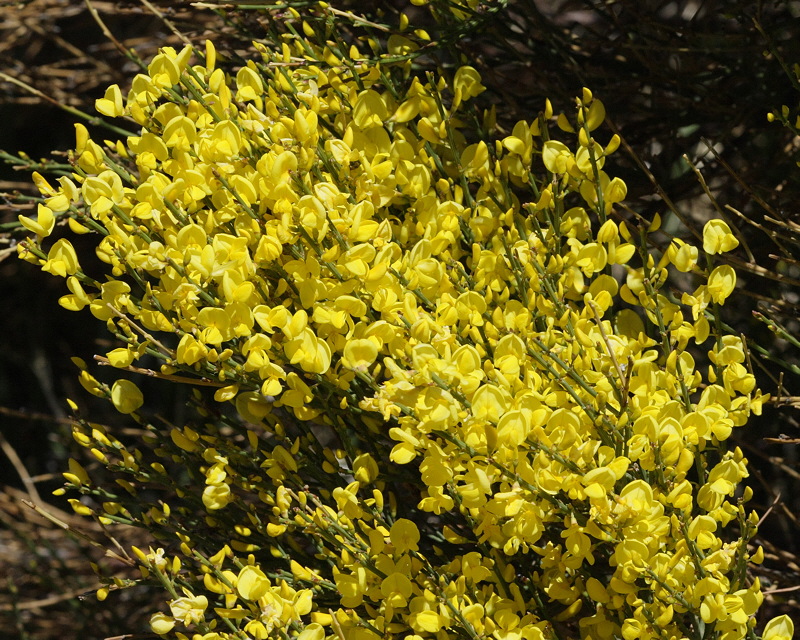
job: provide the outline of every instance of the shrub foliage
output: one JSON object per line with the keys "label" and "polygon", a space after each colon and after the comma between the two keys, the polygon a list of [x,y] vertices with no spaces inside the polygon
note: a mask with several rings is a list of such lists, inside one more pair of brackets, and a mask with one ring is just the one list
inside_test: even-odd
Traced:
{"label": "shrub foliage", "polygon": [[[43,197],[36,216],[19,218],[33,236],[18,245],[20,257],[67,281],[62,306],[102,319],[120,343],[103,360],[129,375],[105,385],[80,361],[82,385],[142,425],[141,437],[131,440],[76,415],[74,438],[108,468],[109,478],[96,480],[74,459],[65,475],[76,513],[148,529],[153,546],[133,551],[142,572],[138,582],[110,577],[98,596],[139,583],[164,589],[165,607],[150,618],[157,635],[198,640],[283,638],[365,640],[389,637],[521,640],[581,638],[754,638],[762,587],[746,573],[764,554],[750,545],[759,517],[747,510],[746,459],[725,443],[767,400],[756,388],[743,339],[724,330],[720,308],[735,295],[736,272],[717,257],[739,245],[725,221],[708,221],[699,247],[675,239],[663,247],[652,241],[660,222],[621,213],[627,187],[610,166],[620,138],[604,132],[605,108],[586,88],[565,115],[549,105],[505,131],[479,100],[485,87],[473,66],[443,63],[430,72],[429,35],[406,18],[387,36],[347,42],[336,36],[337,11],[322,3],[311,20],[290,9],[285,33],[270,46],[255,43],[252,59],[238,69],[218,63],[213,42],[202,50],[164,48],[134,80],[127,96],[114,84],[97,103],[98,112],[138,131],[119,141],[97,141],[79,124],[71,176],[33,177]],[[195,386],[193,424],[166,425],[153,415],[133,373]],[[84,268],[68,237],[50,238],[63,221],[74,234],[91,234],[100,263]],[[434,3],[433,18],[458,24],[480,19],[467,4]],[[784,615],[767,623],[763,639],[790,639],[793,623]]]}

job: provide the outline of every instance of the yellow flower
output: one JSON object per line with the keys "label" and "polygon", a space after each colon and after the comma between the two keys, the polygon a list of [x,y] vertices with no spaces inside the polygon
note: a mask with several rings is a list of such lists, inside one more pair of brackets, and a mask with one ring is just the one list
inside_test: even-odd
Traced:
{"label": "yellow flower", "polygon": [[411,615],[408,619],[408,623],[415,632],[420,633],[437,633],[444,626],[444,622],[441,616],[434,611],[430,610],[422,610]]}
{"label": "yellow flower", "polygon": [[103,98],[96,100],[95,105],[96,110],[103,115],[110,117],[118,117],[124,114],[124,110],[121,91],[118,85],[115,84],[108,87]]}
{"label": "yellow flower", "polygon": [[604,199],[606,203],[612,204],[620,202],[624,200],[627,194],[627,187],[621,179],[614,177],[616,178],[611,179],[604,189]]}
{"label": "yellow flower", "polygon": [[730,295],[734,291],[736,283],[736,274],[732,267],[728,265],[721,265],[713,269],[708,279],[707,289],[713,301],[721,305]]}
{"label": "yellow flower", "polygon": [[194,596],[187,592],[187,596],[175,599],[170,604],[170,608],[173,618],[181,621],[186,625],[203,621],[205,616],[205,611],[208,605],[208,600],[204,595]]}
{"label": "yellow flower", "polygon": [[[177,624],[198,625],[197,639],[226,640],[234,635],[371,640],[384,636],[479,635],[504,640],[540,640],[554,621],[589,637],[680,637],[700,618],[731,638],[743,635],[761,601],[760,585],[738,590],[733,575],[746,559],[749,521],[730,544],[726,525],[741,518],[733,497],[748,471],[741,452],[720,453],[718,445],[763,405],[739,338],[721,335],[711,350],[711,371],[701,371],[694,348],[709,338],[709,319],[735,292],[736,272],[723,263],[694,291],[672,297],[669,269],[699,274],[697,247],[676,239],[658,253],[648,241],[661,219],[635,233],[610,213],[626,196],[626,183],[610,174],[618,136],[604,146],[591,134],[605,119],[605,106],[586,88],[577,102],[576,117],[559,116],[561,142],[548,135],[553,106],[501,135],[490,110],[477,137],[466,103],[486,90],[472,66],[424,76],[410,62],[428,36],[418,29],[388,35],[388,56],[376,39],[370,53],[326,42],[330,9],[322,2],[310,16],[291,6],[283,16],[297,33],[273,48],[257,43],[262,60],[247,62],[230,78],[207,42],[204,62],[190,67],[192,51],[165,48],[134,81],[126,102],[113,86],[96,105],[105,116],[131,115],[141,130],[122,144],[98,145],[78,126],[75,175],[56,184],[34,176],[43,200],[37,216],[20,221],[34,235],[21,253],[66,281],[65,308],[88,309],[120,339],[106,354],[112,366],[128,367],[144,356],[161,359],[160,376],[177,381],[195,375],[228,410],[209,407],[200,393],[191,396],[202,416],[196,424],[147,433],[147,452],[125,446],[97,427],[76,429],[75,440],[114,473],[118,486],[98,517],[133,521],[166,536],[181,517],[193,525],[174,531],[181,555],[139,554],[144,578],[162,577],[173,588],[170,612],[151,619],[153,632],[168,635]],[[97,239],[98,273],[83,274],[70,242],[58,239],[43,258],[41,239],[52,233],[57,217]],[[81,365],[81,385],[128,414],[141,408],[144,397],[131,381],[101,384]],[[711,254],[733,249],[736,241],[722,220],[704,228],[704,249]],[[66,481],[95,492],[86,470],[71,463]],[[478,0],[451,6],[458,20],[478,14]],[[150,486],[164,486],[163,500],[151,505]],[[769,623],[774,640],[785,636],[785,623]],[[91,515],[90,507],[73,498],[75,511]],[[314,600],[316,592],[332,594],[334,604]],[[546,594],[547,611],[532,593]],[[710,469],[702,482],[692,469]]]}
{"label": "yellow flower", "polygon": [[565,144],[558,141],[549,140],[543,145],[542,159],[548,171],[555,174],[564,174],[568,172],[574,164],[574,157]]}
{"label": "yellow flower", "polygon": [[175,623],[174,619],[161,612],[152,615],[150,619],[150,626],[153,632],[159,635],[165,635],[171,631],[174,627]]}
{"label": "yellow flower", "polygon": [[237,591],[242,598],[253,601],[257,601],[268,592],[271,587],[271,583],[264,573],[259,567],[248,565],[240,570],[236,580],[236,587]]}
{"label": "yellow flower", "polygon": [[21,215],[17,217],[25,228],[35,233],[42,238],[50,235],[55,225],[55,217],[52,210],[43,204],[37,204],[37,216],[36,220]]}
{"label": "yellow flower", "polygon": [[364,453],[355,458],[353,462],[353,475],[361,484],[366,485],[373,483],[379,475],[379,467],[377,462],[369,453]]}
{"label": "yellow flower", "polygon": [[284,350],[291,364],[299,364],[304,371],[315,373],[324,373],[329,369],[331,361],[331,349],[327,342],[317,337],[311,329],[305,328],[295,337],[285,343]]}
{"label": "yellow flower", "polygon": [[473,67],[467,66],[462,66],[456,71],[453,82],[454,96],[452,110],[457,109],[461,102],[467,99],[476,97],[487,89],[481,83],[481,76]]}
{"label": "yellow flower", "polygon": [[135,412],[142,406],[144,401],[142,393],[134,383],[128,380],[120,379],[113,384],[111,391],[111,400],[115,407],[120,413],[127,414]]}
{"label": "yellow flower", "polygon": [[63,296],[59,299],[59,304],[68,310],[79,311],[91,303],[94,297],[87,294],[77,277],[71,276],[67,278],[67,286],[71,292],[71,295]]}
{"label": "yellow flower", "polygon": [[371,89],[362,91],[358,96],[353,107],[353,116],[355,125],[363,130],[369,129],[373,127],[382,127],[389,114],[380,94]]}
{"label": "yellow flower", "polygon": [[706,223],[703,230],[703,248],[706,253],[712,255],[733,250],[740,244],[732,233],[729,227],[725,221],[718,219],[713,219]]}
{"label": "yellow flower", "polygon": [[374,338],[368,338],[364,339],[355,339],[348,341],[344,349],[342,361],[345,366],[362,371],[367,369],[376,359],[378,355],[379,341]]}
{"label": "yellow flower", "polygon": [[76,253],[71,243],[66,239],[62,238],[55,242],[48,253],[47,260],[42,267],[42,270],[58,276],[65,277],[68,275],[73,275],[79,271],[80,267]]}
{"label": "yellow flower", "polygon": [[417,550],[420,539],[420,533],[415,523],[407,519],[399,518],[392,526],[390,532],[390,537],[392,544],[395,548],[396,552],[401,553],[411,550]]}
{"label": "yellow flower", "polygon": [[670,245],[668,249],[668,255],[670,260],[680,272],[689,272],[694,268],[697,262],[698,254],[697,248],[676,238]]}
{"label": "yellow flower", "polygon": [[792,640],[794,631],[794,624],[788,615],[782,615],[769,621],[764,629],[762,636],[762,640]]}

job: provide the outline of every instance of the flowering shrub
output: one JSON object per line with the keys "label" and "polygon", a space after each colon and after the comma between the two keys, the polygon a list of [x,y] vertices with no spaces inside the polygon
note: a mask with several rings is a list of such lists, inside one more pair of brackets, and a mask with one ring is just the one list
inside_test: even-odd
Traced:
{"label": "flowering shrub", "polygon": [[[485,89],[471,66],[418,75],[410,62],[425,36],[393,34],[374,60],[357,47],[325,42],[309,21],[277,47],[255,45],[260,56],[230,76],[215,65],[215,48],[208,42],[201,64],[191,49],[164,49],[134,81],[126,98],[115,85],[96,104],[101,115],[134,120],[141,132],[120,142],[99,144],[78,124],[73,177],[34,178],[44,198],[36,217],[20,220],[36,236],[18,245],[21,257],[67,280],[62,306],[103,319],[122,345],[104,355],[112,367],[195,385],[199,424],[164,428],[146,416],[144,395],[128,377],[107,386],[80,363],[82,386],[145,426],[140,443],[124,443],[108,430],[77,418],[74,437],[110,470],[117,484],[97,484],[76,460],[65,474],[75,510],[107,524],[130,523],[152,531],[153,548],[135,551],[144,580],[167,590],[167,606],[150,620],[157,635],[198,640],[282,638],[364,640],[386,637],[530,640],[549,638],[754,638],[755,614],[763,598],[758,580],[747,580],[747,563],[764,555],[748,546],[759,518],[747,512],[746,459],[724,443],[762,404],[740,337],[723,333],[718,311],[734,292],[736,275],[729,265],[714,266],[714,256],[739,244],[723,220],[705,225],[702,249],[675,239],[660,251],[652,240],[659,221],[622,221],[626,184],[603,170],[620,140],[594,137],[605,116],[603,104],[585,89],[572,115],[553,117],[552,107],[504,132],[474,101]],[[47,240],[62,219],[75,234],[94,234],[102,270],[84,269],[69,239]],[[793,623],[784,615],[767,623],[763,639],[790,639]],[[678,296],[666,286],[672,271],[699,284]],[[705,374],[695,364],[701,347],[712,361]],[[200,391],[212,386],[214,404]]]}

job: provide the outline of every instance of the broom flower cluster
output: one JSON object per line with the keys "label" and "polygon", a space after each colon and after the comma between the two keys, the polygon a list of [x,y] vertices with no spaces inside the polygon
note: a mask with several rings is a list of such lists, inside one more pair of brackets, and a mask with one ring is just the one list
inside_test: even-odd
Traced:
{"label": "broom flower cluster", "polygon": [[[746,459],[724,443],[765,402],[747,365],[746,344],[720,330],[719,309],[735,294],[736,272],[713,256],[737,248],[737,238],[721,219],[706,223],[700,248],[676,238],[663,247],[653,241],[660,223],[622,216],[626,184],[606,171],[620,138],[600,134],[606,110],[586,88],[570,114],[555,116],[549,101],[539,115],[504,129],[475,100],[485,91],[479,72],[469,65],[422,75],[410,64],[422,36],[393,35],[376,55],[328,40],[294,11],[298,25],[275,48],[255,43],[258,56],[231,75],[217,65],[213,43],[202,52],[165,48],[133,82],[127,97],[114,85],[96,105],[102,115],[134,122],[140,130],[123,141],[98,143],[78,124],[72,177],[33,177],[43,196],[36,217],[19,218],[33,235],[19,246],[20,257],[67,281],[62,306],[103,320],[120,345],[102,356],[112,367],[196,385],[197,424],[162,427],[143,412],[151,401],[128,376],[106,385],[80,361],[82,385],[146,427],[141,443],[127,443],[103,428],[77,418],[74,437],[110,470],[116,484],[98,486],[76,460],[64,477],[85,499],[71,501],[78,512],[151,530],[154,549],[134,549],[143,578],[166,589],[165,607],[151,618],[152,631],[164,637],[198,640],[269,638],[373,640],[384,637],[526,640],[565,638],[750,638],[763,595],[746,568],[764,555],[750,544],[759,518],[747,510]],[[64,220],[73,234],[93,234],[101,267],[84,268],[69,238],[50,239]],[[768,623],[763,639],[789,640],[793,625],[785,615]],[[677,296],[667,283],[676,270],[697,286]],[[705,372],[696,363],[705,352],[711,364]]]}

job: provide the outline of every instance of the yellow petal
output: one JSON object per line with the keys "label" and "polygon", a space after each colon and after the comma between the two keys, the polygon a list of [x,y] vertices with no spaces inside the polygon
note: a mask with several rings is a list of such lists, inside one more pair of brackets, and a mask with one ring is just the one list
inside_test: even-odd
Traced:
{"label": "yellow petal", "polygon": [[115,407],[120,413],[127,414],[132,413],[141,407],[143,403],[143,396],[141,392],[133,382],[123,379],[119,379],[113,384],[111,392],[111,400]]}

